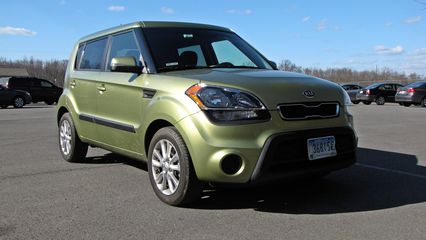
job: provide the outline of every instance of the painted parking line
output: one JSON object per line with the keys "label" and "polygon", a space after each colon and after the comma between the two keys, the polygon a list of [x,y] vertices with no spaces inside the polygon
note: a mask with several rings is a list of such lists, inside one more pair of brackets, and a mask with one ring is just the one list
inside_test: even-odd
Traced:
{"label": "painted parking line", "polygon": [[409,172],[392,169],[384,168],[376,166],[364,164],[356,163],[356,166],[378,170],[388,172],[405,175],[413,177],[421,178],[422,179],[426,179],[426,175],[423,175],[411,173]]}

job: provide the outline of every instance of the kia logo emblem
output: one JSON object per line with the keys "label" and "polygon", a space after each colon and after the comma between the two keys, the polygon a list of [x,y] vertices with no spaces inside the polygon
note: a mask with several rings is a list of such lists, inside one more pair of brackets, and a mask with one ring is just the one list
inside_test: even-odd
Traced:
{"label": "kia logo emblem", "polygon": [[310,90],[307,90],[303,92],[303,95],[308,98],[312,98],[316,95],[315,94],[314,92]]}

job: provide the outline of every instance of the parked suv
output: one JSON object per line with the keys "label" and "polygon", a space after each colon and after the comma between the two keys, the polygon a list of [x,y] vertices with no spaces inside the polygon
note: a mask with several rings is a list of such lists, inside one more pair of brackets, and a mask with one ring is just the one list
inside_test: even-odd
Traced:
{"label": "parked suv", "polygon": [[199,199],[205,182],[237,183],[250,184],[290,177],[317,176],[352,165],[356,158],[357,139],[353,125],[353,119],[346,106],[351,103],[349,97],[340,86],[332,82],[304,75],[275,70],[275,65],[228,28],[200,24],[160,22],[137,22],[93,34],[79,40],[72,52],[65,79],[64,91],[58,102],[59,149],[64,159],[71,162],[84,160],[89,146],[95,146],[147,162],[150,182],[156,195],[167,204],[180,205]]}
{"label": "parked suv", "polygon": [[360,101],[356,99],[356,96],[357,94],[363,87],[357,84],[343,84],[342,87],[348,94],[352,103],[357,104],[359,104]]}
{"label": "parked suv", "polygon": [[5,88],[4,86],[0,84],[0,107],[2,108],[6,108],[10,105],[12,105],[16,108],[21,108],[26,104],[32,103],[31,102],[31,97],[29,93],[24,91],[18,90],[14,90]]}
{"label": "parked suv", "polygon": [[58,87],[49,81],[42,79],[30,77],[10,77],[8,78],[3,78],[0,82],[4,86],[9,89],[21,90],[26,91],[30,93],[32,97],[32,102],[36,103],[39,102],[44,101],[46,104],[51,105],[58,101],[59,98],[62,93],[62,88]]}
{"label": "parked suv", "polygon": [[396,101],[397,102],[404,105],[408,107],[412,105],[410,104],[421,105],[422,107],[426,107],[426,81],[419,81],[410,84],[406,86],[399,89],[395,97]]}
{"label": "parked suv", "polygon": [[387,102],[395,102],[395,95],[398,88],[403,87],[403,85],[395,83],[375,83],[359,91],[357,95],[356,94],[356,99],[357,101],[361,101],[365,104],[369,105],[372,102],[376,102],[377,105],[383,105]]}

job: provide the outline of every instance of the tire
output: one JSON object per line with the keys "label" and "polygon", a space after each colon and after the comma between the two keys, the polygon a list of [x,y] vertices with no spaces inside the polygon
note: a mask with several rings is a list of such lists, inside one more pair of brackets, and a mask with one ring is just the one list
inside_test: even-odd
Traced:
{"label": "tire", "polygon": [[421,106],[424,107],[426,107],[426,97],[424,97],[421,102]]}
{"label": "tire", "polygon": [[[172,127],[165,127],[156,132],[150,143],[148,154],[148,170],[151,185],[155,193],[160,200],[167,204],[175,206],[181,206],[195,201],[200,198],[202,191],[202,183],[197,179],[187,147],[176,128]],[[164,159],[164,154],[167,157]]]}
{"label": "tire", "polygon": [[22,108],[25,104],[25,100],[21,97],[17,96],[19,97],[15,97],[13,101],[13,106],[16,108]]}
{"label": "tire", "polygon": [[0,107],[3,109],[7,108],[9,106],[7,105],[1,105]]}
{"label": "tire", "polygon": [[370,101],[363,101],[363,104],[368,105],[372,104],[371,103]]}
{"label": "tire", "polygon": [[359,101],[352,101],[353,104],[359,104],[361,102]]}
{"label": "tire", "polygon": [[411,105],[411,103],[403,103],[403,106],[408,107],[412,106]]}
{"label": "tire", "polygon": [[59,125],[58,131],[59,149],[63,158],[69,162],[81,162],[85,159],[88,149],[88,144],[82,142],[78,136],[72,119],[70,113],[65,113],[61,118]]}
{"label": "tire", "polygon": [[376,98],[375,101],[377,105],[384,105],[385,103],[385,98],[382,96],[380,96]]}
{"label": "tire", "polygon": [[56,102],[50,100],[48,101],[43,101],[48,105],[52,105]]}

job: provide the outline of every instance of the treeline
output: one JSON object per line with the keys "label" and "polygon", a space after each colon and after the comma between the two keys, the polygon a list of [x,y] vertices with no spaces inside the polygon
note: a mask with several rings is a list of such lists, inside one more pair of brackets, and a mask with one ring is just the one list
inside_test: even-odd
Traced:
{"label": "treeline", "polygon": [[[281,70],[302,73],[329,80],[339,83],[358,83],[365,86],[375,82],[392,81],[405,84],[419,80],[424,79],[424,76],[413,73],[408,75],[386,68],[379,69],[376,71],[359,71],[348,68],[331,68],[327,69],[305,68],[297,65],[289,60],[284,60],[277,66]],[[26,68],[30,76],[49,80],[62,87],[68,60],[52,60],[44,61],[32,58],[19,60],[9,60],[0,57],[0,67],[15,67]]]}
{"label": "treeline", "polygon": [[278,66],[279,70],[288,71],[302,73],[329,80],[338,83],[357,83],[366,86],[376,82],[390,81],[405,84],[424,79],[424,76],[414,73],[408,75],[386,68],[378,69],[373,71],[371,70],[359,71],[348,68],[333,68],[325,69],[309,68],[305,68],[298,66],[294,63],[289,60],[283,60]]}
{"label": "treeline", "polygon": [[50,60],[44,61],[32,58],[25,58],[21,60],[8,60],[4,58],[0,58],[0,67],[8,67],[25,68],[30,76],[31,77],[35,77],[49,80],[62,88],[66,69],[68,61],[66,60]]}

